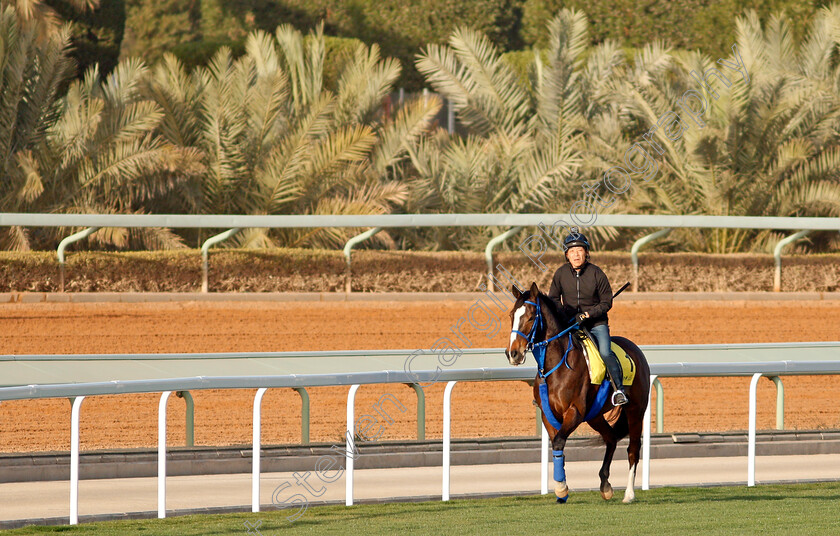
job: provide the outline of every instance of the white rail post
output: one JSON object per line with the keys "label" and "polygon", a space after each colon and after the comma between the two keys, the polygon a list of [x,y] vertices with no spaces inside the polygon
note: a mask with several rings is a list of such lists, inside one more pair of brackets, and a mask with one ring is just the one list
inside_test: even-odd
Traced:
{"label": "white rail post", "polygon": [[451,432],[451,393],[457,381],[449,381],[445,388],[444,395],[443,418],[443,450],[442,473],[442,501],[449,501],[450,497],[450,454]]}
{"label": "white rail post", "polygon": [[348,395],[347,406],[347,428],[345,440],[346,440],[346,498],[345,502],[346,506],[353,506],[354,464],[354,460],[353,443],[355,435],[355,398],[356,392],[360,386],[359,384],[353,384],[350,388]]}
{"label": "white rail post", "polygon": [[167,391],[162,393],[159,403],[158,428],[158,518],[162,519],[166,517],[166,405],[169,397],[173,391]]}
{"label": "white rail post", "polygon": [[60,279],[59,286],[60,292],[65,292],[65,274],[66,270],[65,255],[66,248],[71,244],[84,239],[100,229],[99,227],[91,227],[89,228],[64,238],[59,244],[57,250],[57,254],[60,271]]}
{"label": "white rail post", "polygon": [[366,240],[380,232],[383,229],[380,227],[376,227],[350,238],[344,246],[343,251],[346,261],[345,288],[345,292],[349,294],[352,292],[352,286],[351,282],[352,278],[351,259],[351,252],[353,248],[356,245]]}
{"label": "white rail post", "polygon": [[774,248],[774,262],[775,266],[774,275],[774,292],[781,292],[781,255],[784,248],[791,243],[809,234],[811,230],[804,230],[784,238],[779,241]]}
{"label": "white rail post", "polygon": [[491,239],[487,244],[485,248],[485,260],[487,265],[488,287],[491,292],[497,290],[494,286],[494,281],[492,277],[494,273],[493,254],[493,250],[500,244],[520,231],[523,228],[520,226],[516,226],[501,234]]}
{"label": "white rail post", "polygon": [[256,393],[253,408],[253,429],[252,452],[252,512],[260,512],[260,460],[261,438],[261,408],[262,400],[267,388],[259,388]]}
{"label": "white rail post", "polygon": [[755,373],[752,377],[750,385],[749,400],[749,416],[748,449],[748,471],[747,486],[755,486],[755,462],[756,440],[756,402],[757,386],[758,380],[762,377],[763,373]]}
{"label": "white rail post", "polygon": [[635,241],[631,248],[632,278],[632,292],[639,292],[638,277],[638,254],[641,248],[648,243],[666,235],[671,232],[672,228],[667,228],[647,235]]}
{"label": "white rail post", "polygon": [[651,375],[650,379],[651,389],[649,389],[649,396],[647,405],[643,420],[642,456],[642,490],[650,490],[650,471],[651,417],[651,395],[654,382],[657,378],[657,375]]}
{"label": "white rail post", "polygon": [[79,450],[80,436],[79,434],[80,408],[85,396],[77,396],[73,401],[71,413],[71,434],[70,485],[70,525],[74,525],[78,524],[78,493],[79,471]]}
{"label": "white rail post", "polygon": [[202,266],[202,293],[206,293],[209,292],[209,249],[211,246],[224,241],[230,238],[240,232],[242,228],[233,228],[221,233],[213,236],[207,239],[201,246]]}
{"label": "white rail post", "polygon": [[541,444],[541,494],[546,495],[548,492],[548,461],[549,459],[548,454],[549,438],[547,430],[544,423],[542,423]]}

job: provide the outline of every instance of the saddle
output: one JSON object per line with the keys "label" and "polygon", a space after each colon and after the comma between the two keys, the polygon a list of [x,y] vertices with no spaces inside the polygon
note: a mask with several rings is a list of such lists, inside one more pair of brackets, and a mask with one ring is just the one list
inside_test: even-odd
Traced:
{"label": "saddle", "polygon": [[[581,344],[588,367],[590,375],[590,380],[592,384],[601,384],[605,378],[606,370],[602,357],[598,350],[597,345],[585,332],[579,330],[575,334]],[[634,363],[628,358],[626,352],[618,345],[613,341],[611,341],[611,348],[616,355],[621,366],[623,375],[622,381],[622,385],[631,385],[635,376],[636,370]]]}

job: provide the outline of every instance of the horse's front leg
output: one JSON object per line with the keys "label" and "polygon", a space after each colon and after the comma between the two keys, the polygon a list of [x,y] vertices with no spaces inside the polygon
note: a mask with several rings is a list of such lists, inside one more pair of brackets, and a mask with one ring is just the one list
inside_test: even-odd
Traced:
{"label": "horse's front leg", "polygon": [[568,499],[569,492],[566,480],[564,448],[568,437],[580,424],[583,421],[581,416],[574,407],[570,407],[563,413],[562,418],[561,430],[556,433],[552,439],[552,446],[554,466],[555,494],[559,503],[565,503]]}

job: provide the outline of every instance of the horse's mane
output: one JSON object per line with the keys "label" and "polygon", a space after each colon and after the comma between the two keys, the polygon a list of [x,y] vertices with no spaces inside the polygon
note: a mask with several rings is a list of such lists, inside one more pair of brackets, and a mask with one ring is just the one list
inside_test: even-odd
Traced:
{"label": "horse's mane", "polygon": [[541,291],[539,295],[542,300],[542,302],[554,317],[555,321],[561,329],[565,328],[569,324],[570,320],[566,316],[559,308],[554,300]]}
{"label": "horse's mane", "polygon": [[[553,316],[557,325],[560,330],[564,329],[572,322],[562,311],[558,306],[555,301],[546,294],[540,291],[539,295],[543,304]],[[580,349],[581,347],[577,337],[571,337],[572,343],[575,348]]]}

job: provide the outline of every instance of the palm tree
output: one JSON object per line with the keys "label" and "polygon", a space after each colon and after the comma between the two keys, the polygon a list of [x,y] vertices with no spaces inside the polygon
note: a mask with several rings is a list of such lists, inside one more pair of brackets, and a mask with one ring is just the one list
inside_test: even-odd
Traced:
{"label": "palm tree", "polygon": [[[83,80],[72,83],[63,101],[60,115],[42,142],[18,157],[18,164],[27,181],[27,188],[41,193],[34,200],[32,209],[41,212],[99,213],[144,213],[175,191],[181,177],[190,172],[200,172],[195,153],[174,147],[153,133],[164,114],[157,104],[140,96],[137,86],[148,70],[139,59],[121,62],[105,81],[100,80],[97,67],[89,69]],[[133,229],[104,229],[91,237],[94,242],[125,248],[132,243],[150,249],[163,249],[181,246],[181,238],[166,229],[137,228]]]}
{"label": "palm tree", "polygon": [[[406,186],[400,182],[408,152],[423,136],[440,107],[439,99],[417,100],[407,104],[391,117],[384,117],[380,111],[383,98],[390,93],[400,71],[398,61],[380,58],[378,46],[359,46],[342,70],[335,93],[324,88],[323,77],[325,46],[322,26],[306,36],[289,26],[279,26],[274,36],[259,31],[248,35],[245,55],[234,61],[229,50],[221,49],[207,66],[188,74],[178,60],[168,55],[156,68],[143,91],[166,111],[158,132],[172,144],[199,150],[207,172],[192,190],[198,193],[187,208],[204,213],[278,214],[386,214],[402,204],[407,196]],[[265,229],[250,229],[238,236],[237,246],[264,247],[275,245],[336,247],[357,231],[336,229],[269,231]]]}
{"label": "palm tree", "polygon": [[[15,7],[5,6],[0,9],[0,43],[4,43],[0,64],[0,171],[4,179],[0,182],[0,210],[8,212],[19,211],[38,197],[44,188],[24,174],[17,162],[34,146],[44,141],[49,127],[59,115],[58,103],[60,86],[71,72],[72,64],[68,61],[66,52],[69,42],[69,32],[66,27],[42,40],[38,39],[38,29],[34,23],[21,22]],[[29,231],[21,227],[0,228],[0,248],[22,250],[29,249]]]}
{"label": "palm tree", "polygon": [[[59,89],[73,73],[67,54],[69,34],[66,28],[39,41],[37,23],[21,21],[14,8],[8,7],[0,15],[0,37],[6,46],[0,95],[0,146],[5,179],[0,190],[0,202],[4,211],[124,213],[146,212],[157,200],[166,196],[185,172],[195,168],[189,152],[175,148],[152,133],[163,116],[162,111],[155,103],[139,96],[138,85],[147,70],[142,62],[135,60],[124,62],[105,81],[101,80],[96,67],[89,69],[83,80],[72,81],[66,95],[59,95]],[[92,240],[103,244],[121,247],[129,245],[133,238],[136,244],[151,248],[174,247],[180,244],[178,237],[163,229],[104,229],[92,236]],[[36,246],[52,246],[67,229],[47,229],[34,232],[14,227],[3,232],[1,247],[24,250]]]}
{"label": "palm tree", "polygon": [[[410,210],[429,212],[565,212],[583,192],[581,186],[597,167],[598,146],[610,146],[610,127],[618,124],[618,109],[610,103],[608,90],[615,68],[623,63],[623,53],[613,41],[589,48],[588,25],[584,13],[572,10],[563,10],[549,24],[550,38],[548,51],[535,50],[526,81],[521,81],[486,36],[465,28],[456,29],[446,45],[429,45],[418,58],[417,66],[435,90],[453,102],[459,120],[467,132],[466,137],[438,135],[424,142],[412,155],[417,172],[408,206]],[[448,240],[442,247],[475,247],[486,242],[488,229],[458,233],[460,245]],[[600,229],[595,233],[602,238],[609,237],[611,230]]]}
{"label": "palm tree", "polygon": [[[790,24],[782,15],[773,16],[764,28],[753,11],[737,20],[737,49],[749,73],[749,79],[724,68],[697,52],[672,55],[653,76],[629,76],[617,93],[631,123],[648,127],[669,110],[679,110],[677,103],[686,90],[696,90],[698,84],[688,73],[705,71],[718,66],[730,80],[729,87],[718,81],[713,84],[719,99],[706,92],[707,111],[702,117],[704,129],[691,124],[678,141],[672,141],[658,128],[655,138],[664,150],[659,175],[647,183],[639,183],[623,207],[645,213],[757,216],[840,216],[840,152],[837,128],[840,111],[838,44],[840,9],[837,5],[823,9],[813,22],[808,36],[799,48],[792,42]],[[723,230],[681,230],[676,238],[690,249],[720,253],[771,248],[779,236],[768,231]],[[832,235],[833,244],[840,245]]]}

